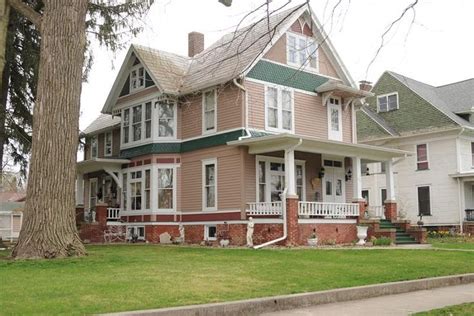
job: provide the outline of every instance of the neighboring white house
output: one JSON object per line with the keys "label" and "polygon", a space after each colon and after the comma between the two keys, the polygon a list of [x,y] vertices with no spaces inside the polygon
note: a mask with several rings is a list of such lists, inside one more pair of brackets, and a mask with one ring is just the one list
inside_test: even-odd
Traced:
{"label": "neighboring white house", "polygon": [[[390,147],[412,152],[413,156],[400,159],[393,162],[395,185],[398,207],[399,217],[405,217],[415,223],[422,214],[425,226],[453,226],[462,227],[462,223],[474,222],[474,192],[474,118],[474,79],[467,80],[438,87],[428,85],[392,72],[385,72],[372,89],[375,97],[367,99],[368,103],[357,112],[359,142]],[[362,165],[362,182],[363,194],[367,199],[370,212],[376,213],[383,203],[386,196],[384,166],[379,163],[368,163]]]}

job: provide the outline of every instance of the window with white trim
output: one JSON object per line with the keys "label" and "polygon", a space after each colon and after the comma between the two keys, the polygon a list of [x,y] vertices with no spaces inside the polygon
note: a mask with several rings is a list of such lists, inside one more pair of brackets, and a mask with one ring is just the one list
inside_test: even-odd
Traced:
{"label": "window with white trim", "polygon": [[215,225],[205,225],[204,239],[208,241],[213,241],[217,240],[217,226]]}
{"label": "window with white trim", "polygon": [[142,172],[141,170],[139,171],[134,171],[130,173],[130,201],[130,210],[134,211],[135,210],[141,210],[142,208],[142,198],[143,194],[142,189]]}
{"label": "window with white trim", "polygon": [[217,162],[214,158],[210,160],[204,160],[203,163],[203,210],[217,210]]}
{"label": "window with white trim", "polygon": [[427,144],[418,144],[417,146],[416,144],[417,162],[417,170],[425,170],[429,169],[428,154],[428,149]]}
{"label": "window with white trim", "polygon": [[[137,104],[122,110],[122,144],[129,144],[140,143],[146,140],[151,139],[156,132],[153,132],[154,120],[158,120],[158,125],[160,129],[158,137],[162,135],[171,135],[174,139],[174,119],[175,115],[174,110],[174,104],[170,105],[169,109],[164,114],[162,108],[158,104],[158,114],[162,116],[157,119],[152,117],[155,115],[153,110],[152,101],[147,101],[141,104]],[[164,124],[164,120],[171,127],[163,132],[162,128]]]}
{"label": "window with white trim", "polygon": [[332,98],[332,97],[328,99],[327,104],[328,126],[328,139],[342,141],[342,109],[341,102],[339,98]]}
{"label": "window with white trim", "polygon": [[112,146],[113,138],[112,131],[108,131],[110,132],[105,132],[104,137],[104,156],[112,156]]}
{"label": "window with white trim", "polygon": [[139,64],[133,67],[132,68],[130,74],[130,91],[132,92],[141,89],[145,87],[145,72],[144,67]]}
{"label": "window with white trim", "polygon": [[130,121],[130,109],[125,109],[123,110],[122,119],[122,142],[125,144],[129,143],[129,133],[130,127],[129,129]]}
{"label": "window with white trim", "polygon": [[217,111],[216,113],[217,102],[216,89],[212,89],[203,93],[202,101],[203,117],[203,133],[210,133],[216,131],[217,119]]}
{"label": "window with white trim", "polygon": [[145,102],[145,137],[146,139],[151,138],[152,126],[152,104],[151,102],[147,102],[146,104]]}
{"label": "window with white trim", "polygon": [[381,95],[377,97],[377,104],[378,112],[387,112],[391,111],[396,110],[399,108],[398,98],[398,94],[397,92],[389,94]]}
{"label": "window with white trim", "polygon": [[418,211],[419,215],[428,216],[432,215],[431,214],[430,192],[430,186],[419,186],[418,188],[417,186],[418,200]]}
{"label": "window with white trim", "polygon": [[161,100],[157,102],[158,108],[158,137],[169,138],[174,138],[175,136],[176,123],[175,117],[176,113],[175,112],[176,104],[174,100],[164,99],[166,100]]}
{"label": "window with white trim", "polygon": [[127,237],[126,235],[127,240],[131,240],[134,238],[135,238],[139,240],[145,240],[145,227],[143,226],[127,226]]}
{"label": "window with white trim", "polygon": [[98,156],[98,142],[97,135],[95,135],[91,137],[91,158],[97,158]]}
{"label": "window with white trim", "polygon": [[144,188],[145,204],[145,209],[150,209],[151,207],[151,171],[150,169],[146,169],[145,172],[145,184]]}
{"label": "window with white trim", "polygon": [[474,169],[474,142],[471,142],[471,165]]}
{"label": "window with white trim", "polygon": [[307,36],[294,34],[295,33],[287,33],[287,64],[300,67],[302,66],[317,70],[318,68],[318,47],[316,41],[312,38]]}
{"label": "window with white trim", "polygon": [[266,95],[265,99],[266,111],[266,129],[269,130],[284,132],[293,131],[293,112],[294,108],[293,95],[293,90],[281,87],[271,86],[266,86]]}
{"label": "window with white trim", "polygon": [[123,183],[122,184],[122,193],[123,197],[122,206],[126,211],[128,208],[128,200],[127,196],[128,188],[128,173],[124,172],[122,176]]}
{"label": "window with white trim", "polygon": [[132,141],[140,141],[142,137],[142,105],[139,105],[132,107]]}
{"label": "window with white trim", "polygon": [[174,184],[174,168],[160,168],[159,166],[158,171],[158,209],[163,210],[172,210],[174,207],[174,195],[175,191]]}

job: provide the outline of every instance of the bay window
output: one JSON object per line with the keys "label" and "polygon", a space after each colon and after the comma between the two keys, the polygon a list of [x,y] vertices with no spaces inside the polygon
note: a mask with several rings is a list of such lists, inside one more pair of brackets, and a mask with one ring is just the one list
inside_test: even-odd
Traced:
{"label": "bay window", "polygon": [[158,168],[158,209],[174,209],[174,204],[173,202],[174,198],[174,190],[175,192],[174,183],[174,168]]}
{"label": "bay window", "polygon": [[141,210],[142,208],[142,171],[134,171],[136,172],[131,172],[130,187],[130,210]]}
{"label": "bay window", "polygon": [[123,112],[122,118],[123,116],[122,123],[122,140],[124,144],[127,144],[129,141],[129,133],[130,115],[130,109],[124,109]]}
{"label": "bay window", "polygon": [[136,106],[132,107],[132,132],[133,130],[132,136],[133,134],[132,139],[133,141],[137,141],[141,140],[142,122],[142,108],[141,104]]}
{"label": "bay window", "polygon": [[175,105],[174,101],[168,100],[163,100],[158,102],[158,137],[166,137],[171,138],[175,137]]}
{"label": "bay window", "polygon": [[291,33],[287,33],[287,64],[299,67],[304,67],[308,66],[308,68],[316,70],[318,69],[318,49],[316,41],[312,38],[307,36]]}
{"label": "bay window", "polygon": [[216,159],[211,159],[209,160],[204,160],[203,163],[203,210],[217,210],[217,173],[216,166],[217,168],[217,163]]}
{"label": "bay window", "polygon": [[152,125],[152,104],[151,102],[147,102],[145,105],[145,138],[147,139],[151,137]]}
{"label": "bay window", "polygon": [[266,111],[266,129],[276,131],[284,132],[293,131],[293,95],[293,91],[282,87],[271,86],[267,86],[266,89],[265,103]]}
{"label": "bay window", "polygon": [[217,123],[216,106],[216,89],[212,89],[214,90],[207,91],[203,93],[202,103],[203,115],[203,133],[208,133],[215,132]]}

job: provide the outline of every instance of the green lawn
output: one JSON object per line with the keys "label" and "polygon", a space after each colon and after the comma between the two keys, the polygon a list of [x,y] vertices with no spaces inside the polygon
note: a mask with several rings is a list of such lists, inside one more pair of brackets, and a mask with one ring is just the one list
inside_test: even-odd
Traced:
{"label": "green lawn", "polygon": [[147,245],[114,245],[110,246],[88,246],[89,256],[84,258],[35,261],[16,261],[0,259],[0,314],[80,314],[144,309],[240,299],[329,289],[462,273],[474,272],[474,252],[423,250],[325,250],[267,249],[263,250],[239,249],[227,249]]}
{"label": "green lawn", "polygon": [[419,316],[470,316],[474,315],[474,303],[465,303],[467,304],[456,305],[424,312],[414,314],[414,315]]}
{"label": "green lawn", "polygon": [[434,246],[433,247],[439,248],[450,249],[463,249],[474,250],[474,237],[444,237],[442,238],[429,238],[428,241],[430,243]]}

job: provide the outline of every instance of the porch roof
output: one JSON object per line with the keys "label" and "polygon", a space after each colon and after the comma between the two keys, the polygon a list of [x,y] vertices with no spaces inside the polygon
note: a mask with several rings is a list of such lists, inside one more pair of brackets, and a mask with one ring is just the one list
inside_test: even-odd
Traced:
{"label": "porch roof", "polygon": [[392,158],[411,156],[412,152],[389,148],[364,144],[356,144],[330,140],[314,138],[291,134],[285,133],[273,135],[265,136],[255,138],[250,138],[233,141],[226,143],[231,146],[249,146],[249,154],[261,154],[271,152],[284,150],[290,147],[298,144],[301,139],[301,143],[295,150],[297,151],[333,155],[351,157],[357,157],[371,161],[386,161]]}
{"label": "porch roof", "polygon": [[453,174],[449,174],[450,177],[455,178],[465,178],[474,177],[474,171],[467,171],[465,172],[458,172]]}
{"label": "porch roof", "polygon": [[358,89],[344,84],[342,82],[333,80],[329,80],[315,89],[316,93],[330,93],[335,96],[339,96],[343,98],[361,98],[375,96],[372,92],[367,91]]}
{"label": "porch roof", "polygon": [[122,164],[127,164],[131,161],[128,159],[106,158],[94,158],[78,162],[76,165],[77,172],[83,174],[88,173],[110,169],[115,169],[119,168],[120,170]]}

